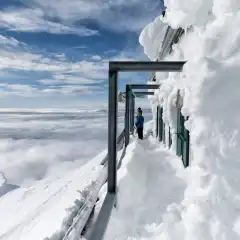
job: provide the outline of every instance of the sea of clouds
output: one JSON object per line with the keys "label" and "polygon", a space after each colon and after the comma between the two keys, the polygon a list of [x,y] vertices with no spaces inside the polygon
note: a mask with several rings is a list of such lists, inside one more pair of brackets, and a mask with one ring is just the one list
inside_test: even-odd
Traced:
{"label": "sea of clouds", "polygon": [[[49,110],[39,111],[24,111],[20,110],[8,111],[0,111],[0,173],[3,173],[9,184],[14,184],[20,186],[28,185],[34,182],[42,179],[50,175],[57,174],[63,175],[68,170],[80,167],[98,154],[102,150],[107,148],[108,112],[107,108],[99,109],[80,109],[72,111],[53,111]],[[118,125],[119,133],[123,130],[124,110],[120,107],[118,117]],[[152,116],[150,108],[143,111],[146,121],[150,120]]]}

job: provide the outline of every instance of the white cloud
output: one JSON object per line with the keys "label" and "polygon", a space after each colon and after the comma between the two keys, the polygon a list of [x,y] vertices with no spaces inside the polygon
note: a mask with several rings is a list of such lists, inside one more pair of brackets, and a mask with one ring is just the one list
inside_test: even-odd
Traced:
{"label": "white cloud", "polygon": [[116,53],[118,51],[114,49],[111,50],[108,50],[103,53],[107,54],[112,53]]}
{"label": "white cloud", "polygon": [[75,49],[87,49],[89,47],[87,46],[81,45],[83,46],[78,46],[72,47]]}
{"label": "white cloud", "polygon": [[[107,108],[98,109],[99,104],[92,105],[90,104],[91,108],[80,108],[65,112],[64,109],[58,109],[57,114],[50,109],[43,111],[34,112],[34,109],[29,109],[27,114],[19,113],[19,109],[15,112],[5,113],[1,112],[0,119],[0,126],[1,130],[0,135],[0,172],[3,172],[11,184],[16,184],[20,185],[27,181],[34,181],[45,178],[56,172],[61,175],[70,169],[74,169],[85,163],[96,155],[102,150],[107,147]],[[122,130],[124,124],[121,120],[124,115],[124,111],[119,111],[119,129]]]}
{"label": "white cloud", "polygon": [[0,70],[23,70],[29,72],[31,71],[46,72],[52,73],[56,75],[62,75],[64,74],[75,75],[78,77],[65,77],[66,81],[71,83],[85,81],[89,78],[88,83],[94,81],[91,79],[104,79],[106,76],[105,70],[106,72],[108,66],[107,62],[103,61],[99,62],[93,61],[88,61],[84,60],[75,62],[70,61],[66,58],[64,54],[58,54],[53,55],[53,58],[47,57],[45,55],[38,53],[29,52],[28,47],[25,43],[24,47],[18,46],[19,41],[13,38],[8,38],[0,35]]}
{"label": "white cloud", "polygon": [[66,84],[86,84],[101,83],[102,81],[103,80],[95,79],[91,79],[80,76],[76,76],[60,74],[56,74],[58,75],[54,75],[52,79],[43,79],[39,80],[39,82],[45,85],[56,85],[65,83]]}
{"label": "white cloud", "polygon": [[[3,172],[9,181],[9,183],[20,185],[27,181],[35,181],[46,177],[54,172],[61,171],[62,168],[68,169],[75,168],[78,164],[78,167],[96,155],[100,150],[106,146],[107,128],[107,115],[96,112],[78,111],[78,112],[58,114],[60,113],[18,114],[1,114],[0,122],[0,126],[2,130],[0,136],[0,154],[1,158],[0,167],[0,172]],[[81,146],[81,150],[79,152],[79,146]]]}
{"label": "white cloud", "polygon": [[56,54],[55,57],[60,60],[62,61],[67,60],[67,59],[64,53],[58,53],[60,54]]}
{"label": "white cloud", "polygon": [[5,28],[12,31],[33,32],[47,32],[57,34],[73,34],[81,36],[88,36],[97,35],[98,31],[87,28],[83,26],[76,27],[55,22],[49,20],[45,20],[44,13],[41,9],[32,9],[26,8],[24,9],[9,9],[4,11],[0,11],[0,27]]}
{"label": "white cloud", "polygon": [[94,56],[92,56],[91,59],[99,61],[102,59],[100,56],[96,55]]}
{"label": "white cloud", "polygon": [[138,0],[93,0],[89,1],[83,0],[73,0],[69,1],[63,0],[22,0],[22,2],[33,8],[41,8],[46,15],[50,17],[56,17],[66,24],[70,24],[80,20],[96,20],[100,24],[106,28],[110,28],[115,31],[126,31],[139,32],[143,27],[157,16],[161,14],[161,8],[160,10],[161,2],[158,0],[144,0],[146,1]]}
{"label": "white cloud", "polygon": [[[36,53],[26,44],[20,42],[16,39],[7,37],[0,35],[0,69],[2,85],[0,85],[0,95],[1,99],[11,96],[20,96],[23,98],[30,98],[45,96],[47,95],[52,97],[62,95],[68,96],[81,94],[86,95],[93,93],[96,94],[101,94],[106,90],[103,84],[97,87],[93,84],[99,84],[108,79],[108,64],[110,60],[133,60],[139,59],[139,52],[136,56],[136,51],[124,51],[113,57],[109,58],[102,58],[97,55],[85,58],[88,59],[74,62],[69,60],[64,53],[39,53],[41,52]],[[12,74],[12,78],[15,82],[18,80],[17,84],[12,84],[6,82],[7,74]],[[29,79],[26,84],[26,77],[24,82],[20,82],[24,79],[24,75]],[[83,86],[85,84],[91,84],[93,85]]]}
{"label": "white cloud", "polygon": [[[107,63],[105,62],[86,61],[72,62],[67,60],[64,54],[49,54],[52,58],[47,57],[41,54],[28,52],[28,46],[24,44],[24,48],[19,45],[17,39],[5,37],[0,35],[0,66],[2,83],[0,85],[0,95],[1,99],[11,96],[20,96],[23,98],[34,98],[48,95],[53,97],[57,95],[64,95],[68,96],[81,94],[82,95],[86,95],[94,93],[98,94],[102,93],[101,87],[91,85],[85,86],[82,84],[87,84],[100,83],[106,76]],[[32,79],[31,84],[21,84],[20,80],[18,84],[11,84],[6,82],[6,73],[13,73],[13,71],[20,71],[26,74],[34,71],[39,73],[32,77],[40,78],[39,83],[44,85],[40,87],[34,84],[34,79]],[[48,73],[52,75],[52,78],[46,79],[41,79],[41,73]],[[62,84],[68,84],[65,86]]]}
{"label": "white cloud", "polygon": [[5,45],[5,46],[9,45],[13,47],[17,47],[20,43],[19,41],[14,38],[10,37],[5,37],[7,36],[0,35],[0,45]]}
{"label": "white cloud", "polygon": [[38,87],[25,84],[15,84],[1,83],[0,87],[0,98],[3,97],[13,96],[13,95],[17,96],[21,96],[25,98],[33,98],[47,96],[49,95],[53,97],[57,95],[64,95],[68,96],[73,95],[88,95],[94,93],[102,93],[101,86],[79,85],[64,85],[54,86],[56,85],[46,87],[38,88]]}

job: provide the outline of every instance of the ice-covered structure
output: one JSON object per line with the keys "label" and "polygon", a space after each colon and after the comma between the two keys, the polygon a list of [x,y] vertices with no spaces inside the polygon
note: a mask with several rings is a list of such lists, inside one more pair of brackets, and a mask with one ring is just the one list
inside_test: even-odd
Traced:
{"label": "ice-covered structure", "polygon": [[[202,0],[180,1],[166,0],[165,4],[167,8],[166,15],[162,21],[168,24],[173,28],[181,27],[188,30],[178,43],[174,45],[172,53],[164,58],[164,60],[186,60],[187,62],[182,73],[160,74],[156,72],[156,82],[161,83],[161,87],[150,100],[153,106],[154,120],[156,119],[156,107],[159,105],[163,107],[163,118],[166,125],[172,128],[172,135],[174,139],[176,116],[173,111],[178,92],[182,100],[181,114],[189,119],[184,123],[190,134],[191,162],[187,171],[189,175],[183,201],[168,207],[166,216],[158,231],[158,237],[150,239],[175,239],[176,235],[180,239],[193,239],[197,240],[208,239],[239,239],[240,231],[240,219],[239,210],[240,200],[239,173],[240,137],[239,133],[240,125],[240,111],[238,107],[240,103],[239,87],[240,65],[240,1],[230,0],[220,0],[206,1]],[[160,23],[156,26],[152,23],[146,27],[141,35],[140,40],[145,52],[151,60],[155,60],[159,50],[158,44],[163,40],[158,35]]]}

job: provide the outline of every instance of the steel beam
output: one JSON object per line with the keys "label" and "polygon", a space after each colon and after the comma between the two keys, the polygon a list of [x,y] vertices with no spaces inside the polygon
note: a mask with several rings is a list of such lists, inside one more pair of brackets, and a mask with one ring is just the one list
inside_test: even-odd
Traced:
{"label": "steel beam", "polygon": [[141,95],[139,96],[146,95],[154,95],[154,92],[135,92],[133,93],[137,96]]}
{"label": "steel beam", "polygon": [[132,89],[158,89],[160,86],[160,84],[132,84],[130,85]]}
{"label": "steel beam", "polygon": [[108,192],[111,193],[116,193],[117,169],[117,153],[116,149],[117,141],[117,114],[118,110],[117,101],[118,76],[118,72],[109,70],[109,97],[108,102],[109,106],[108,119]]}
{"label": "steel beam", "polygon": [[109,64],[109,69],[113,71],[133,72],[150,72],[154,71],[167,72],[181,72],[186,61],[161,61],[157,62],[147,61],[110,61]]}

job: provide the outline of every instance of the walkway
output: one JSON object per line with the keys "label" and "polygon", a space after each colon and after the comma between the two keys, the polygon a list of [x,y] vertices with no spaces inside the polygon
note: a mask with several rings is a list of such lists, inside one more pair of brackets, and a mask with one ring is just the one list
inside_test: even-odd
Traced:
{"label": "walkway", "polygon": [[122,167],[118,173],[118,180],[119,178],[118,187],[117,209],[114,208],[104,240],[111,240],[116,239],[121,240],[125,240],[129,237],[135,237],[138,239],[141,237],[150,237],[151,233],[145,227],[154,223],[158,225],[162,222],[163,214],[166,212],[167,206],[175,202],[178,203],[182,200],[185,188],[185,181],[182,179],[176,176],[176,172],[180,173],[185,170],[182,165],[181,160],[172,153],[166,150],[157,143],[155,139],[150,137],[142,141],[138,140],[133,143],[133,147],[132,154],[128,152],[127,154],[131,157],[124,162]]}

